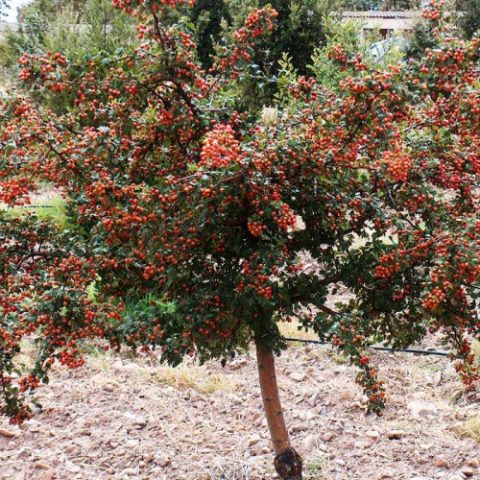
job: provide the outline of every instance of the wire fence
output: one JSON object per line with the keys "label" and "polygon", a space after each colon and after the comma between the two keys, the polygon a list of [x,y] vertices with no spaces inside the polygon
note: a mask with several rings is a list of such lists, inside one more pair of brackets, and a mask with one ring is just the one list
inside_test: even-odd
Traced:
{"label": "wire fence", "polygon": [[[392,353],[403,353],[420,355],[433,356],[449,357],[451,355],[449,352],[433,350],[427,350],[410,348],[404,349],[396,349],[388,347],[378,346],[369,346],[368,348],[372,350],[385,352]],[[319,340],[302,339],[296,338],[283,337],[283,340],[290,342],[294,342],[307,344],[324,345],[328,345],[328,342],[323,342]]]}

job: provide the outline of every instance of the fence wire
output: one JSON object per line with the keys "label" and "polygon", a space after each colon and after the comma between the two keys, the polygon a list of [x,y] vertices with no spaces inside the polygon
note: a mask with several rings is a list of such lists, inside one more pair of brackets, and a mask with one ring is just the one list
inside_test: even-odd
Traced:
{"label": "fence wire", "polygon": [[[372,350],[378,351],[382,351],[392,353],[404,353],[420,355],[433,356],[438,356],[447,357],[451,355],[449,352],[433,350],[411,349],[396,349],[388,347],[378,346],[369,346],[368,348]],[[303,339],[295,338],[283,337],[283,341],[284,340],[288,342],[293,342],[309,344],[324,345],[328,345],[328,342],[323,342],[319,340],[315,340]]]}

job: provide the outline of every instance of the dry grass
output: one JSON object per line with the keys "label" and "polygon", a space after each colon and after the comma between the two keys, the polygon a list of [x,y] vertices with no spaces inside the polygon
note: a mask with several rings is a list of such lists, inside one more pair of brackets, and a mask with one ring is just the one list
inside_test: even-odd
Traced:
{"label": "dry grass", "polygon": [[472,347],[473,353],[475,356],[477,362],[480,366],[480,341],[476,340],[475,339],[472,343]]}
{"label": "dry grass", "polygon": [[[291,338],[296,338],[304,340],[314,340],[318,339],[317,335],[312,331],[306,331],[303,329],[299,329],[300,324],[296,321],[286,322],[288,321],[283,321],[278,324],[280,332],[284,337]],[[301,345],[299,344],[291,344],[294,345]]]}
{"label": "dry grass", "polygon": [[35,359],[37,352],[37,348],[32,338],[24,338],[20,343],[20,353],[16,356],[14,360],[17,367],[22,372],[30,370],[34,367],[35,363]]}
{"label": "dry grass", "polygon": [[457,429],[458,432],[461,436],[470,438],[480,443],[480,416],[477,415],[472,417],[459,426]]}
{"label": "dry grass", "polygon": [[185,390],[192,389],[199,393],[206,394],[210,394],[219,391],[231,392],[235,390],[236,384],[233,378],[220,374],[210,374],[203,368],[193,365],[185,364],[174,368],[153,363],[147,364],[140,357],[134,358],[129,358],[128,364],[123,367],[116,367],[115,371],[112,371],[112,357],[114,354],[110,351],[105,351],[101,348],[95,348],[94,351],[90,350],[87,359],[89,368],[97,371],[107,378],[120,372],[124,369],[130,381],[138,385],[167,385],[175,388],[179,390]]}
{"label": "dry grass", "polygon": [[250,474],[250,469],[247,462],[235,458],[231,458],[221,462],[216,462],[216,464],[207,469],[210,471],[198,475],[194,480],[249,480],[252,478]]}
{"label": "dry grass", "polygon": [[206,374],[205,370],[198,367],[188,366],[181,366],[176,368],[166,367],[162,367],[154,369],[149,369],[148,375],[151,382],[171,386],[177,389],[182,390],[192,389],[200,393],[209,394],[219,391],[224,391],[231,392],[235,390],[236,384],[233,379],[221,374]]}

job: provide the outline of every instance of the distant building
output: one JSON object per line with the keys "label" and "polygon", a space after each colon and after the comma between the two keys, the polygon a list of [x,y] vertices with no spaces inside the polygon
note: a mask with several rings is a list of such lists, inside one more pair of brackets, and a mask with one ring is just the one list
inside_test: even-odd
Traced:
{"label": "distant building", "polygon": [[18,26],[19,27],[17,23],[0,21],[0,40],[2,40],[7,32],[10,31],[14,31],[18,30]]}
{"label": "distant building", "polygon": [[422,19],[422,12],[419,10],[411,10],[409,11],[345,11],[342,17],[346,20],[353,20],[359,22],[362,27],[362,37],[367,38],[369,34],[378,32],[383,40],[395,35],[402,36],[412,31],[417,23]]}

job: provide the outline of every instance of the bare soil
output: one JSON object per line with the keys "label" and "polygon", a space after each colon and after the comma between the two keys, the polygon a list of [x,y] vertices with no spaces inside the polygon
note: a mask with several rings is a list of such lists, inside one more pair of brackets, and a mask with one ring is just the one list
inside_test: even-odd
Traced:
{"label": "bare soil", "polygon": [[[271,448],[260,400],[255,361],[252,355],[238,356],[224,367],[214,362],[199,367],[189,363],[175,370],[159,365],[154,356],[136,357],[126,354],[116,356],[96,350],[90,353],[85,367],[74,371],[55,368],[50,385],[40,388],[38,396],[44,407],[32,420],[20,428],[9,425],[7,419],[0,419],[0,480],[100,480],[107,479],[178,480],[274,480]],[[305,458],[306,478],[329,480],[407,479],[412,480],[479,478],[480,442],[480,391],[462,386],[447,359],[406,355],[374,354],[386,382],[389,400],[383,416],[366,416],[364,398],[354,382],[356,370],[327,347],[291,347],[278,361],[279,382],[282,390],[284,408],[294,444]]]}

